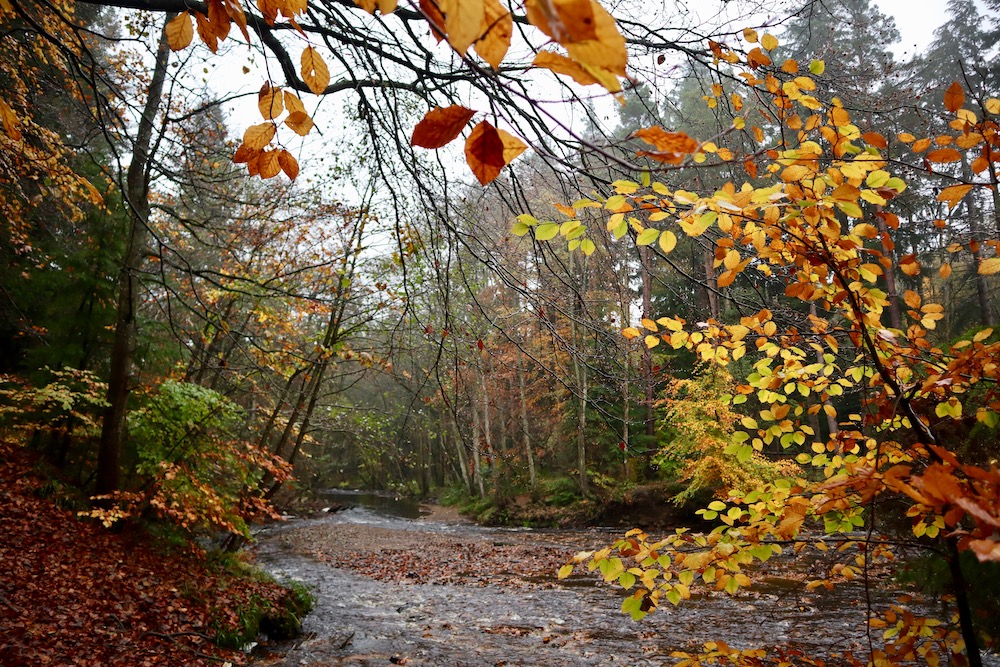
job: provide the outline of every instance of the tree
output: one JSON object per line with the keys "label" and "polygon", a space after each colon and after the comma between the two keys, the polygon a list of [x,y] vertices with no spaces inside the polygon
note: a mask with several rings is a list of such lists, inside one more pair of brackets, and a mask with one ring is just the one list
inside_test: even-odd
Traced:
{"label": "tree", "polygon": [[[769,141],[754,129],[767,160],[757,172],[773,175],[757,183],[727,184],[708,195],[673,187],[644,175],[641,182],[617,181],[614,196],[591,199],[605,210],[612,233],[655,248],[671,228],[694,238],[713,230],[720,235],[714,265],[720,290],[778,275],[785,286],[783,300],[816,305],[806,320],[782,318],[782,304],[763,302],[731,319],[694,323],[669,315],[622,332],[651,346],[684,347],[712,366],[748,369],[731,396],[732,409],[746,410],[724,453],[744,462],[774,445],[797,453],[796,460],[811,470],[784,480],[731,488],[700,513],[715,525],[706,535],[680,531],[658,542],[635,530],[610,547],[575,557],[631,592],[621,608],[639,619],[665,599],[676,605],[701,586],[733,593],[751,584],[747,568],[787,549],[838,547],[827,575],[807,584],[814,588],[832,588],[837,582],[867,576],[876,564],[892,561],[894,548],[893,522],[909,520],[912,539],[947,566],[955,602],[955,624],[871,608],[871,627],[885,629],[886,643],[865,656],[843,655],[854,664],[894,662],[915,654],[931,662],[962,652],[973,666],[981,664],[963,551],[986,563],[1000,560],[996,529],[1000,522],[1000,476],[983,451],[968,451],[963,442],[971,431],[1000,426],[996,359],[1000,346],[992,329],[971,332],[957,341],[935,341],[934,331],[944,309],[911,290],[903,294],[907,319],[902,329],[885,324],[888,303],[879,278],[891,264],[874,220],[884,220],[890,238],[899,225],[891,206],[906,185],[882,154],[889,144],[881,134],[862,131],[838,99],[822,101],[812,95],[824,64],[815,60],[807,77],[792,62],[761,73],[771,58],[753,49],[745,58],[719,46],[718,58],[743,65],[741,72],[772,105],[776,119],[792,132]],[[910,147],[939,178],[968,151],[982,174],[992,161],[1000,101],[986,101],[982,118],[964,107],[967,97],[957,82],[943,96],[951,130]],[[654,148],[645,153],[666,164],[717,159],[720,152],[681,134],[653,128],[638,135]],[[724,652],[712,645],[704,656],[685,656],[691,661],[726,657],[740,664],[757,664],[762,652]],[[982,182],[943,186],[937,199],[953,209]],[[824,437],[807,423],[810,412],[835,416],[839,426]],[[650,225],[634,220],[618,235],[617,222],[637,209],[646,212]],[[988,277],[1000,271],[1000,256],[980,262],[978,272]],[[908,255],[899,261],[907,275],[921,275],[920,260]],[[817,541],[805,531],[816,522],[825,536]],[[778,40],[764,38],[760,44],[773,53]],[[665,255],[675,246],[671,240],[659,249]]]}

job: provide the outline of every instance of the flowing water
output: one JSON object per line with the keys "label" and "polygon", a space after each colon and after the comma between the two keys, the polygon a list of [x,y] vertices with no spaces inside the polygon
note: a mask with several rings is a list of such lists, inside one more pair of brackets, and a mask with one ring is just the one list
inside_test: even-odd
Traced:
{"label": "flowing water", "polygon": [[[841,585],[831,592],[806,591],[801,576],[794,576],[779,563],[758,587],[734,597],[723,594],[696,595],[674,608],[665,601],[657,612],[636,623],[618,611],[622,593],[582,574],[557,583],[553,570],[528,577],[509,574],[505,583],[475,581],[435,584],[381,581],[335,567],[305,551],[296,535],[328,536],[336,543],[338,532],[350,529],[354,538],[372,528],[374,542],[397,533],[418,545],[483,544],[496,548],[561,547],[568,552],[607,545],[617,534],[609,531],[509,530],[419,518],[419,508],[384,497],[364,498],[335,497],[339,503],[369,503],[317,519],[293,520],[268,528],[258,536],[258,563],[279,578],[299,580],[313,589],[319,601],[305,621],[305,636],[292,643],[269,647],[257,660],[268,665],[381,665],[394,664],[459,667],[516,666],[672,665],[671,651],[696,649],[705,641],[723,639],[734,648],[790,646],[824,657],[853,648],[867,654],[865,598],[883,606],[893,597],[873,582],[867,593],[861,584]],[[486,564],[455,562],[453,568],[474,570]]]}

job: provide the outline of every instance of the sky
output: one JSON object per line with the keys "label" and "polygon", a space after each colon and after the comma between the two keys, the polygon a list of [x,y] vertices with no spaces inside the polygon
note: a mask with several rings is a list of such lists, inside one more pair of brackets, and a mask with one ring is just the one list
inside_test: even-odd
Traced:
{"label": "sky", "polygon": [[882,12],[893,17],[901,36],[901,42],[893,46],[893,50],[897,57],[907,57],[924,49],[932,40],[934,30],[946,20],[946,0],[873,0]]}

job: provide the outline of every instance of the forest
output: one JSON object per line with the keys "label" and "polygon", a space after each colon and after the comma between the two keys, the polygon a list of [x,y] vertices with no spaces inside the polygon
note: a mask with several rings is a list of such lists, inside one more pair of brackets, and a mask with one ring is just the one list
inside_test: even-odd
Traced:
{"label": "forest", "polygon": [[[33,595],[62,613],[51,575],[14,562],[66,531],[84,531],[67,553],[88,564],[65,589],[86,589],[105,552],[163,573],[155,613],[172,618],[180,606],[174,568],[203,577],[183,590],[224,590],[202,619],[142,632],[142,652],[108,653],[99,664],[237,662],[268,608],[301,617],[323,592],[281,587],[242,561],[258,527],[326,502],[330,490],[363,489],[452,505],[481,525],[547,528],[617,525],[632,529],[559,555],[546,569],[553,582],[597,579],[625,625],[703,597],[744,595],[780,559],[823,560],[800,584],[816,595],[855,584],[901,592],[892,604],[864,600],[867,643],[827,656],[790,646],[731,647],[724,637],[672,652],[671,665],[996,664],[1000,643],[1000,330],[1000,1],[948,0],[924,18],[936,27],[931,42],[903,52],[894,20],[869,0],[728,1],[709,12],[679,0],[659,6],[591,0],[257,0],[0,0],[0,429],[6,546],[0,545],[0,627],[0,664],[69,663],[74,654],[24,618]],[[168,649],[191,635],[198,643],[178,662]]]}

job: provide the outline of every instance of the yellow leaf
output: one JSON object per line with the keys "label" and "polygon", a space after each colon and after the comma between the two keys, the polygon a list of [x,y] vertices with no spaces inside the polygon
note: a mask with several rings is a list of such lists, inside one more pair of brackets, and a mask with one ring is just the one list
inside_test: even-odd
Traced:
{"label": "yellow leaf", "polygon": [[950,209],[954,208],[974,186],[970,184],[959,184],[946,187],[938,195],[937,200],[948,203]]}
{"label": "yellow leaf", "polygon": [[743,28],[743,36],[746,41],[750,43],[756,43],[758,40],[758,33],[754,30],[750,28]]}
{"label": "yellow leaf", "polygon": [[289,114],[297,112],[307,113],[305,107],[300,98],[292,92],[285,90],[283,93],[284,106]]}
{"label": "yellow leaf", "polygon": [[555,73],[571,77],[577,83],[581,85],[589,85],[599,83],[597,79],[573,59],[550,51],[540,51],[535,57],[532,63],[535,66],[547,69]]}
{"label": "yellow leaf", "polygon": [[322,94],[330,83],[331,76],[327,65],[319,53],[312,46],[308,46],[303,52],[301,58],[301,75],[308,88],[315,94]]}
{"label": "yellow leaf", "polygon": [[665,253],[670,253],[676,245],[677,241],[675,234],[668,230],[662,232],[659,237],[659,245],[661,250]]}
{"label": "yellow leaf", "polygon": [[985,108],[987,112],[993,115],[1000,115],[1000,99],[994,98],[988,98],[985,103]]}
{"label": "yellow leaf", "polygon": [[648,318],[642,318],[641,321],[642,326],[648,330],[654,332],[658,332],[658,326],[656,322]]}
{"label": "yellow leaf", "polygon": [[825,65],[824,61],[820,60],[813,60],[810,62],[809,69],[810,73],[816,76],[822,75],[825,71]]}
{"label": "yellow leaf", "polygon": [[245,131],[243,139],[243,143],[251,150],[260,150],[267,146],[274,137],[276,132],[275,124],[268,122],[252,126]]}
{"label": "yellow leaf", "polygon": [[604,70],[616,76],[626,76],[627,53],[624,39],[618,30],[614,20],[604,7],[595,0],[526,0],[525,7],[528,20],[545,34],[564,47],[572,59],[595,70]]}
{"label": "yellow leaf", "polygon": [[484,0],[484,15],[480,30],[481,37],[474,43],[474,48],[477,54],[491,66],[494,70],[498,69],[510,46],[513,28],[513,21],[511,13],[497,0]]}
{"label": "yellow leaf", "polygon": [[165,29],[169,48],[174,51],[179,51],[189,46],[193,38],[194,31],[191,15],[187,12],[178,15],[168,23]]}
{"label": "yellow leaf", "polygon": [[761,42],[762,47],[767,50],[770,51],[774,50],[779,44],[778,39],[771,34],[767,33],[762,37]]}
{"label": "yellow leaf", "polygon": [[644,336],[644,342],[647,348],[651,349],[655,347],[660,344],[660,339],[656,336],[650,335]]}
{"label": "yellow leaf", "polygon": [[628,327],[622,330],[622,334],[627,340],[631,340],[642,335],[638,329],[634,327]]}
{"label": "yellow leaf", "polygon": [[979,264],[978,273],[982,275],[993,275],[1000,272],[1000,257],[996,257],[984,260]]}
{"label": "yellow leaf", "polygon": [[483,0],[441,0],[438,4],[445,16],[445,26],[449,43],[460,55],[464,55],[468,49],[481,35],[481,30],[485,15],[485,9]]}

